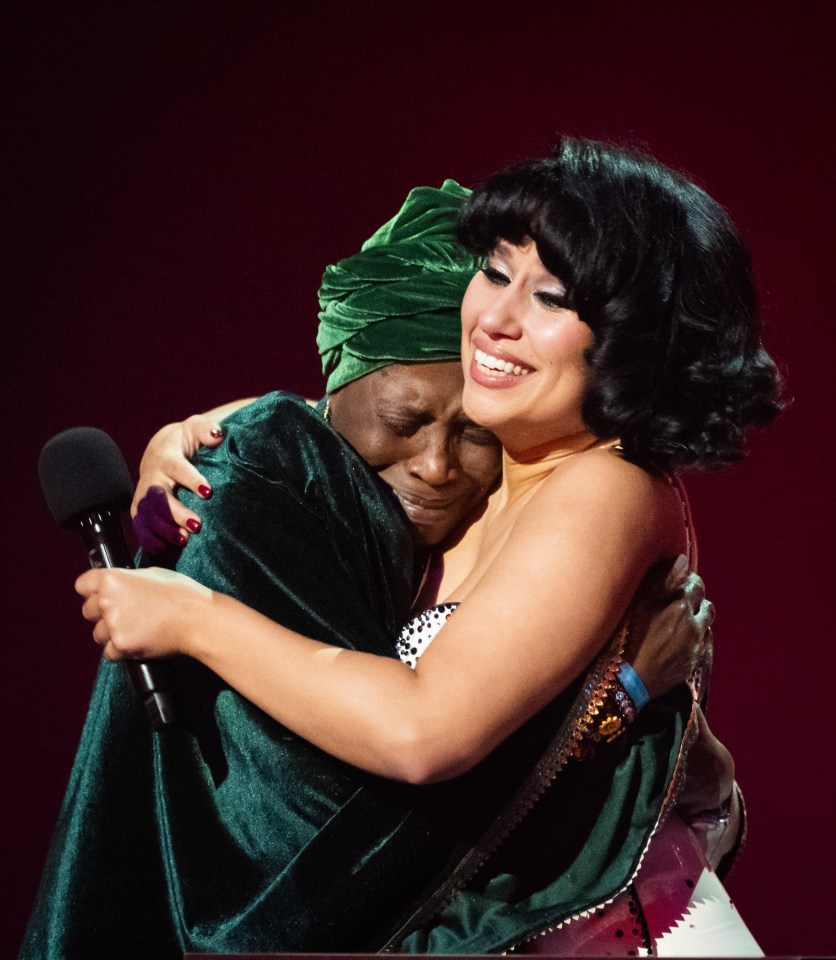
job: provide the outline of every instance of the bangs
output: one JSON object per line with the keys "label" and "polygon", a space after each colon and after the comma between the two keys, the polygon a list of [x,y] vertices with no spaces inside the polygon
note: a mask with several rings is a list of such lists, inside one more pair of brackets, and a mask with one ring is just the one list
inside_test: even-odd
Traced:
{"label": "bangs", "polygon": [[643,263],[656,245],[654,236],[637,222],[635,196],[637,186],[624,180],[581,177],[564,156],[525,162],[494,176],[472,194],[460,212],[457,231],[460,242],[478,257],[488,255],[500,239],[517,245],[528,237],[534,241],[543,265],[564,284],[569,304],[588,323],[590,312],[612,299],[634,280]]}

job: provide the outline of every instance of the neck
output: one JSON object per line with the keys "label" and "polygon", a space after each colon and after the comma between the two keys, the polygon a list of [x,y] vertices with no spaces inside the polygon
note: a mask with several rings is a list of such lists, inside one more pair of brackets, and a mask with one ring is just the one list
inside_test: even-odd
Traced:
{"label": "neck", "polygon": [[514,499],[536,487],[551,474],[561,461],[577,453],[593,449],[617,446],[618,440],[602,441],[590,431],[583,430],[534,448],[523,451],[503,450],[503,463],[502,486],[505,500]]}

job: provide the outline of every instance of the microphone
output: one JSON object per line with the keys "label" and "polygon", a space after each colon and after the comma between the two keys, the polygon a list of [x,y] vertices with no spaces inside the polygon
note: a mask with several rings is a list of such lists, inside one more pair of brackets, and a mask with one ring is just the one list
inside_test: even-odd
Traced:
{"label": "microphone", "polygon": [[[44,497],[55,520],[61,525],[80,532],[92,568],[135,568],[126,543],[121,513],[129,505],[133,491],[133,482],[120,450],[108,434],[96,428],[78,427],[57,434],[44,445],[39,456],[38,469]],[[144,705],[151,727],[161,729],[174,723],[176,719],[172,695],[167,689],[165,664],[157,661],[126,660],[136,690]]]}

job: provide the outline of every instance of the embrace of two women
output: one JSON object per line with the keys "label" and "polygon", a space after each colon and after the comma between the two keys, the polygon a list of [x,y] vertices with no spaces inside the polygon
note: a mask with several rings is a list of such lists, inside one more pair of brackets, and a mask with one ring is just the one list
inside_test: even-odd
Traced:
{"label": "embrace of two women", "polygon": [[[143,460],[135,521],[147,563],[167,555],[175,569],[86,571],[76,585],[104,658],[21,958],[178,957],[185,951],[378,951],[430,953],[546,952],[552,955],[697,955],[722,929],[722,955],[761,955],[719,882],[740,845],[740,806],[728,756],[706,727],[701,711],[710,669],[712,611],[693,575],[697,548],[679,471],[718,468],[743,456],[748,432],[769,422],[782,407],[780,376],[761,343],[750,260],[727,213],[698,186],[643,154],[591,141],[563,138],[550,156],[502,170],[471,192],[453,183],[413,190],[399,213],[323,279],[319,336],[327,394],[317,406],[280,392],[169,426],[155,436]],[[133,700],[120,659],[169,657],[181,719],[177,729],[152,734]]]}

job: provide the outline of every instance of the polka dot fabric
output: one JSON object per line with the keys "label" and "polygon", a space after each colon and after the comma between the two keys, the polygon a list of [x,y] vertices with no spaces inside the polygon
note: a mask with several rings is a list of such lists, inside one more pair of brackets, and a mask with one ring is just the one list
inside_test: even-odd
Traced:
{"label": "polka dot fabric", "polygon": [[430,644],[441,628],[457,607],[457,603],[445,603],[431,607],[415,617],[403,627],[396,644],[396,648],[399,658],[405,663],[414,669],[418,659]]}

